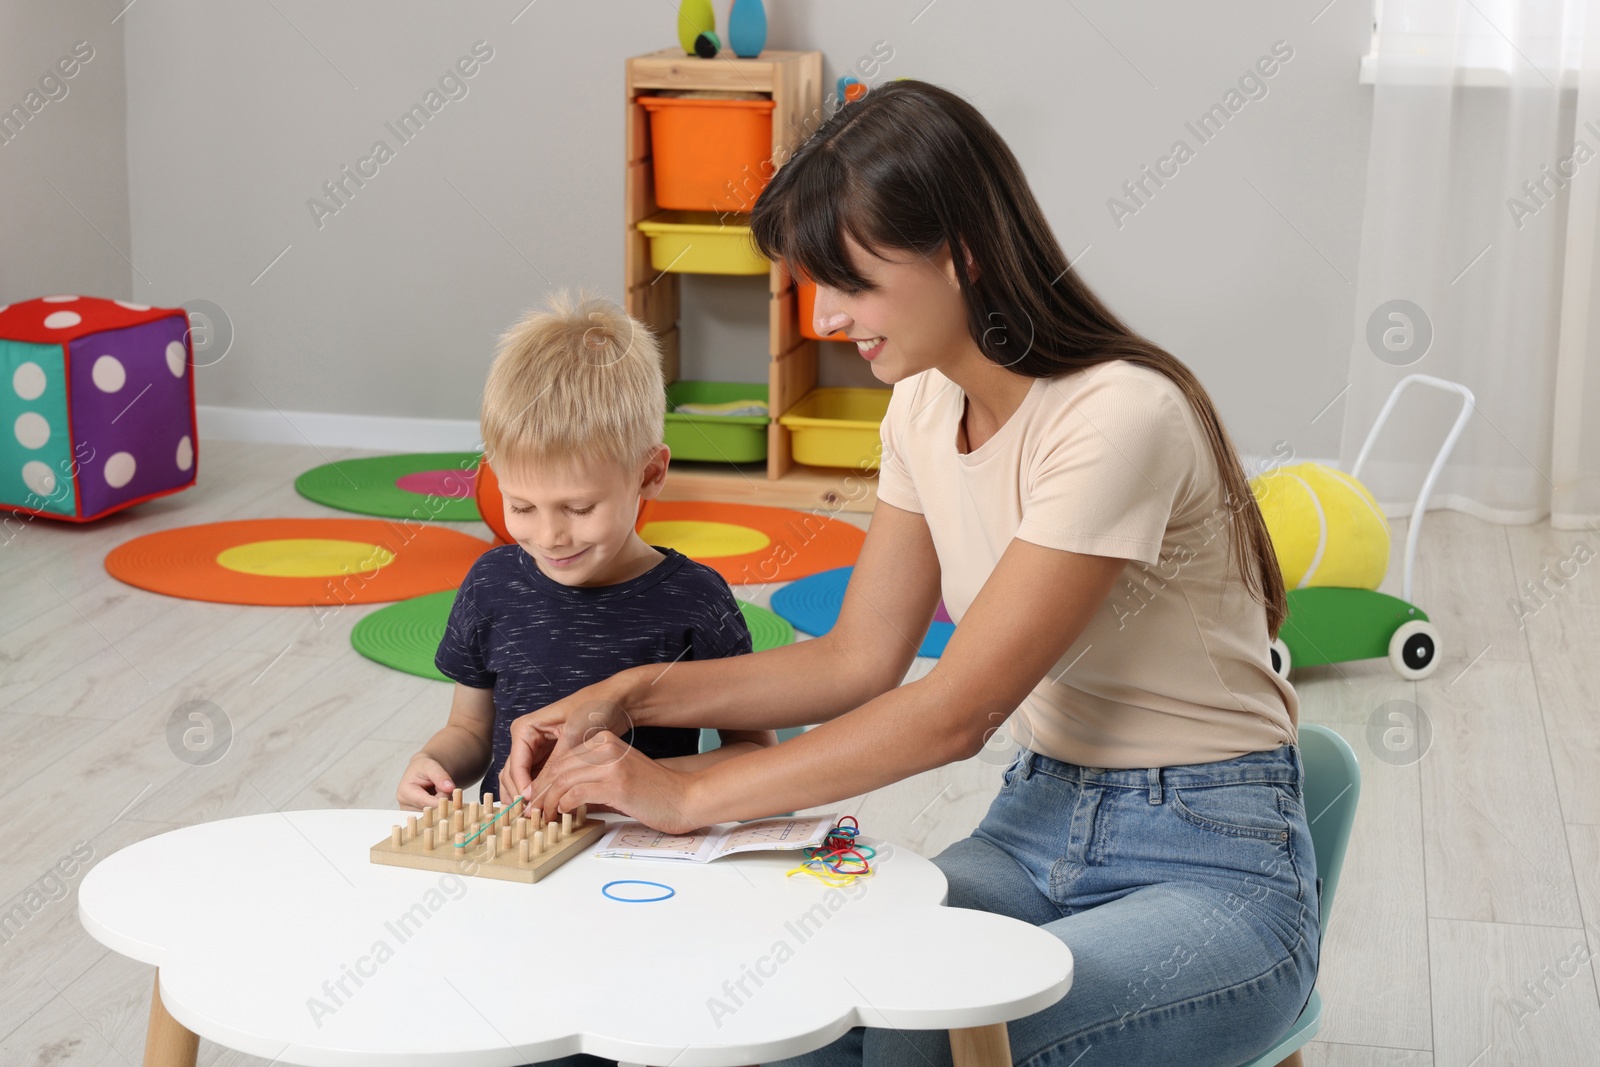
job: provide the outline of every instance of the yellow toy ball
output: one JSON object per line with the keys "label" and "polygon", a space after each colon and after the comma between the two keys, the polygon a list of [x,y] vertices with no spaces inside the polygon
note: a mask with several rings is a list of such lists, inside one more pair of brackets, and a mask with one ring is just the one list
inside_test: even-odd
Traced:
{"label": "yellow toy ball", "polygon": [[1389,558],[1390,532],[1386,518],[1368,490],[1348,474],[1320,464],[1308,462],[1274,469],[1252,479],[1250,485],[1262,512],[1288,589],[1314,586],[1377,589],[1385,576]]}

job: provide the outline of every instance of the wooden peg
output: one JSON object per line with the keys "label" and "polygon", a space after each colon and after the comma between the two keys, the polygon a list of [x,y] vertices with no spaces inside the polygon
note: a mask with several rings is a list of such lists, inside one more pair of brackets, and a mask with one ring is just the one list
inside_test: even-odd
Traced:
{"label": "wooden peg", "polygon": [[532,836],[532,843],[531,853],[535,856],[542,854],[546,849],[546,840],[544,830],[536,830]]}
{"label": "wooden peg", "polygon": [[496,858],[497,852],[497,836],[493,834],[487,834],[486,839],[487,859],[492,861]]}
{"label": "wooden peg", "polygon": [[464,814],[461,810],[457,809],[451,814],[450,830],[454,833],[462,833],[465,824]]}
{"label": "wooden peg", "polygon": [[513,819],[513,831],[515,841],[519,843],[527,839],[527,820],[521,819]]}
{"label": "wooden peg", "polygon": [[500,846],[501,850],[509,853],[512,846],[512,835],[510,827],[500,829]]}
{"label": "wooden peg", "polygon": [[435,837],[433,827],[428,827],[423,829],[423,846],[425,851],[433,851],[435,847]]}
{"label": "wooden peg", "polygon": [[530,861],[530,843],[527,838],[522,838],[518,845],[518,858],[519,862],[525,864]]}
{"label": "wooden peg", "polygon": [[402,844],[402,829],[399,824],[395,824],[392,829],[391,836],[391,845],[398,847]]}
{"label": "wooden peg", "polygon": [[552,820],[547,823],[545,834],[547,844],[552,846],[561,840],[560,825],[557,821]]}
{"label": "wooden peg", "polygon": [[489,811],[492,815],[495,809],[495,794],[491,791],[482,793],[483,804]]}
{"label": "wooden peg", "polygon": [[576,816],[575,823],[580,828],[587,824],[587,804],[580,804],[576,810]]}
{"label": "wooden peg", "polygon": [[561,836],[563,840],[571,835],[573,827],[573,813],[569,811],[561,813]]}
{"label": "wooden peg", "polygon": [[456,811],[460,810],[462,806],[462,788],[454,788],[451,798],[451,808],[452,814]]}
{"label": "wooden peg", "polygon": [[459,858],[464,855],[465,845],[465,834],[462,832],[455,832],[454,845],[455,856]]}
{"label": "wooden peg", "polygon": [[405,841],[413,840],[417,837],[419,828],[419,821],[417,816],[412,816],[408,818],[407,827],[407,831],[405,835]]}

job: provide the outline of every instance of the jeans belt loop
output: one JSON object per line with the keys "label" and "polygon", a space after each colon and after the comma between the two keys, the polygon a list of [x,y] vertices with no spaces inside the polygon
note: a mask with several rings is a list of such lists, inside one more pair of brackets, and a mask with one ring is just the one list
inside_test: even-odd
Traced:
{"label": "jeans belt loop", "polygon": [[1149,804],[1154,805],[1160,805],[1163,801],[1163,791],[1161,777],[1162,767],[1152,767],[1147,769],[1149,788]]}
{"label": "jeans belt loop", "polygon": [[1030,749],[1024,748],[1021,758],[1021,764],[1020,775],[1023,780],[1030,779],[1034,756],[1034,752]]}

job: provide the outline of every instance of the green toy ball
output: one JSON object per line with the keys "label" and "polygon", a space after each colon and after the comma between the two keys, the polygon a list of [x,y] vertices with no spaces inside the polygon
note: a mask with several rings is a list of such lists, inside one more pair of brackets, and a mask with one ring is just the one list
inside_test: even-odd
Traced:
{"label": "green toy ball", "polygon": [[718,36],[713,30],[707,30],[696,36],[694,43],[696,56],[707,59],[714,58],[720,52],[721,46]]}

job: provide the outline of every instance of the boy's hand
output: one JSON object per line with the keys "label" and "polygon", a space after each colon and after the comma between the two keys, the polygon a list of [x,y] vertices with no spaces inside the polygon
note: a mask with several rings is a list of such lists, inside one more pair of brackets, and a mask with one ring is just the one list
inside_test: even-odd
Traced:
{"label": "boy's hand", "polygon": [[424,753],[419,753],[413,756],[403,774],[396,796],[401,807],[406,809],[421,810],[435,804],[439,796],[452,794],[455,786],[450,776],[436,760]]}

